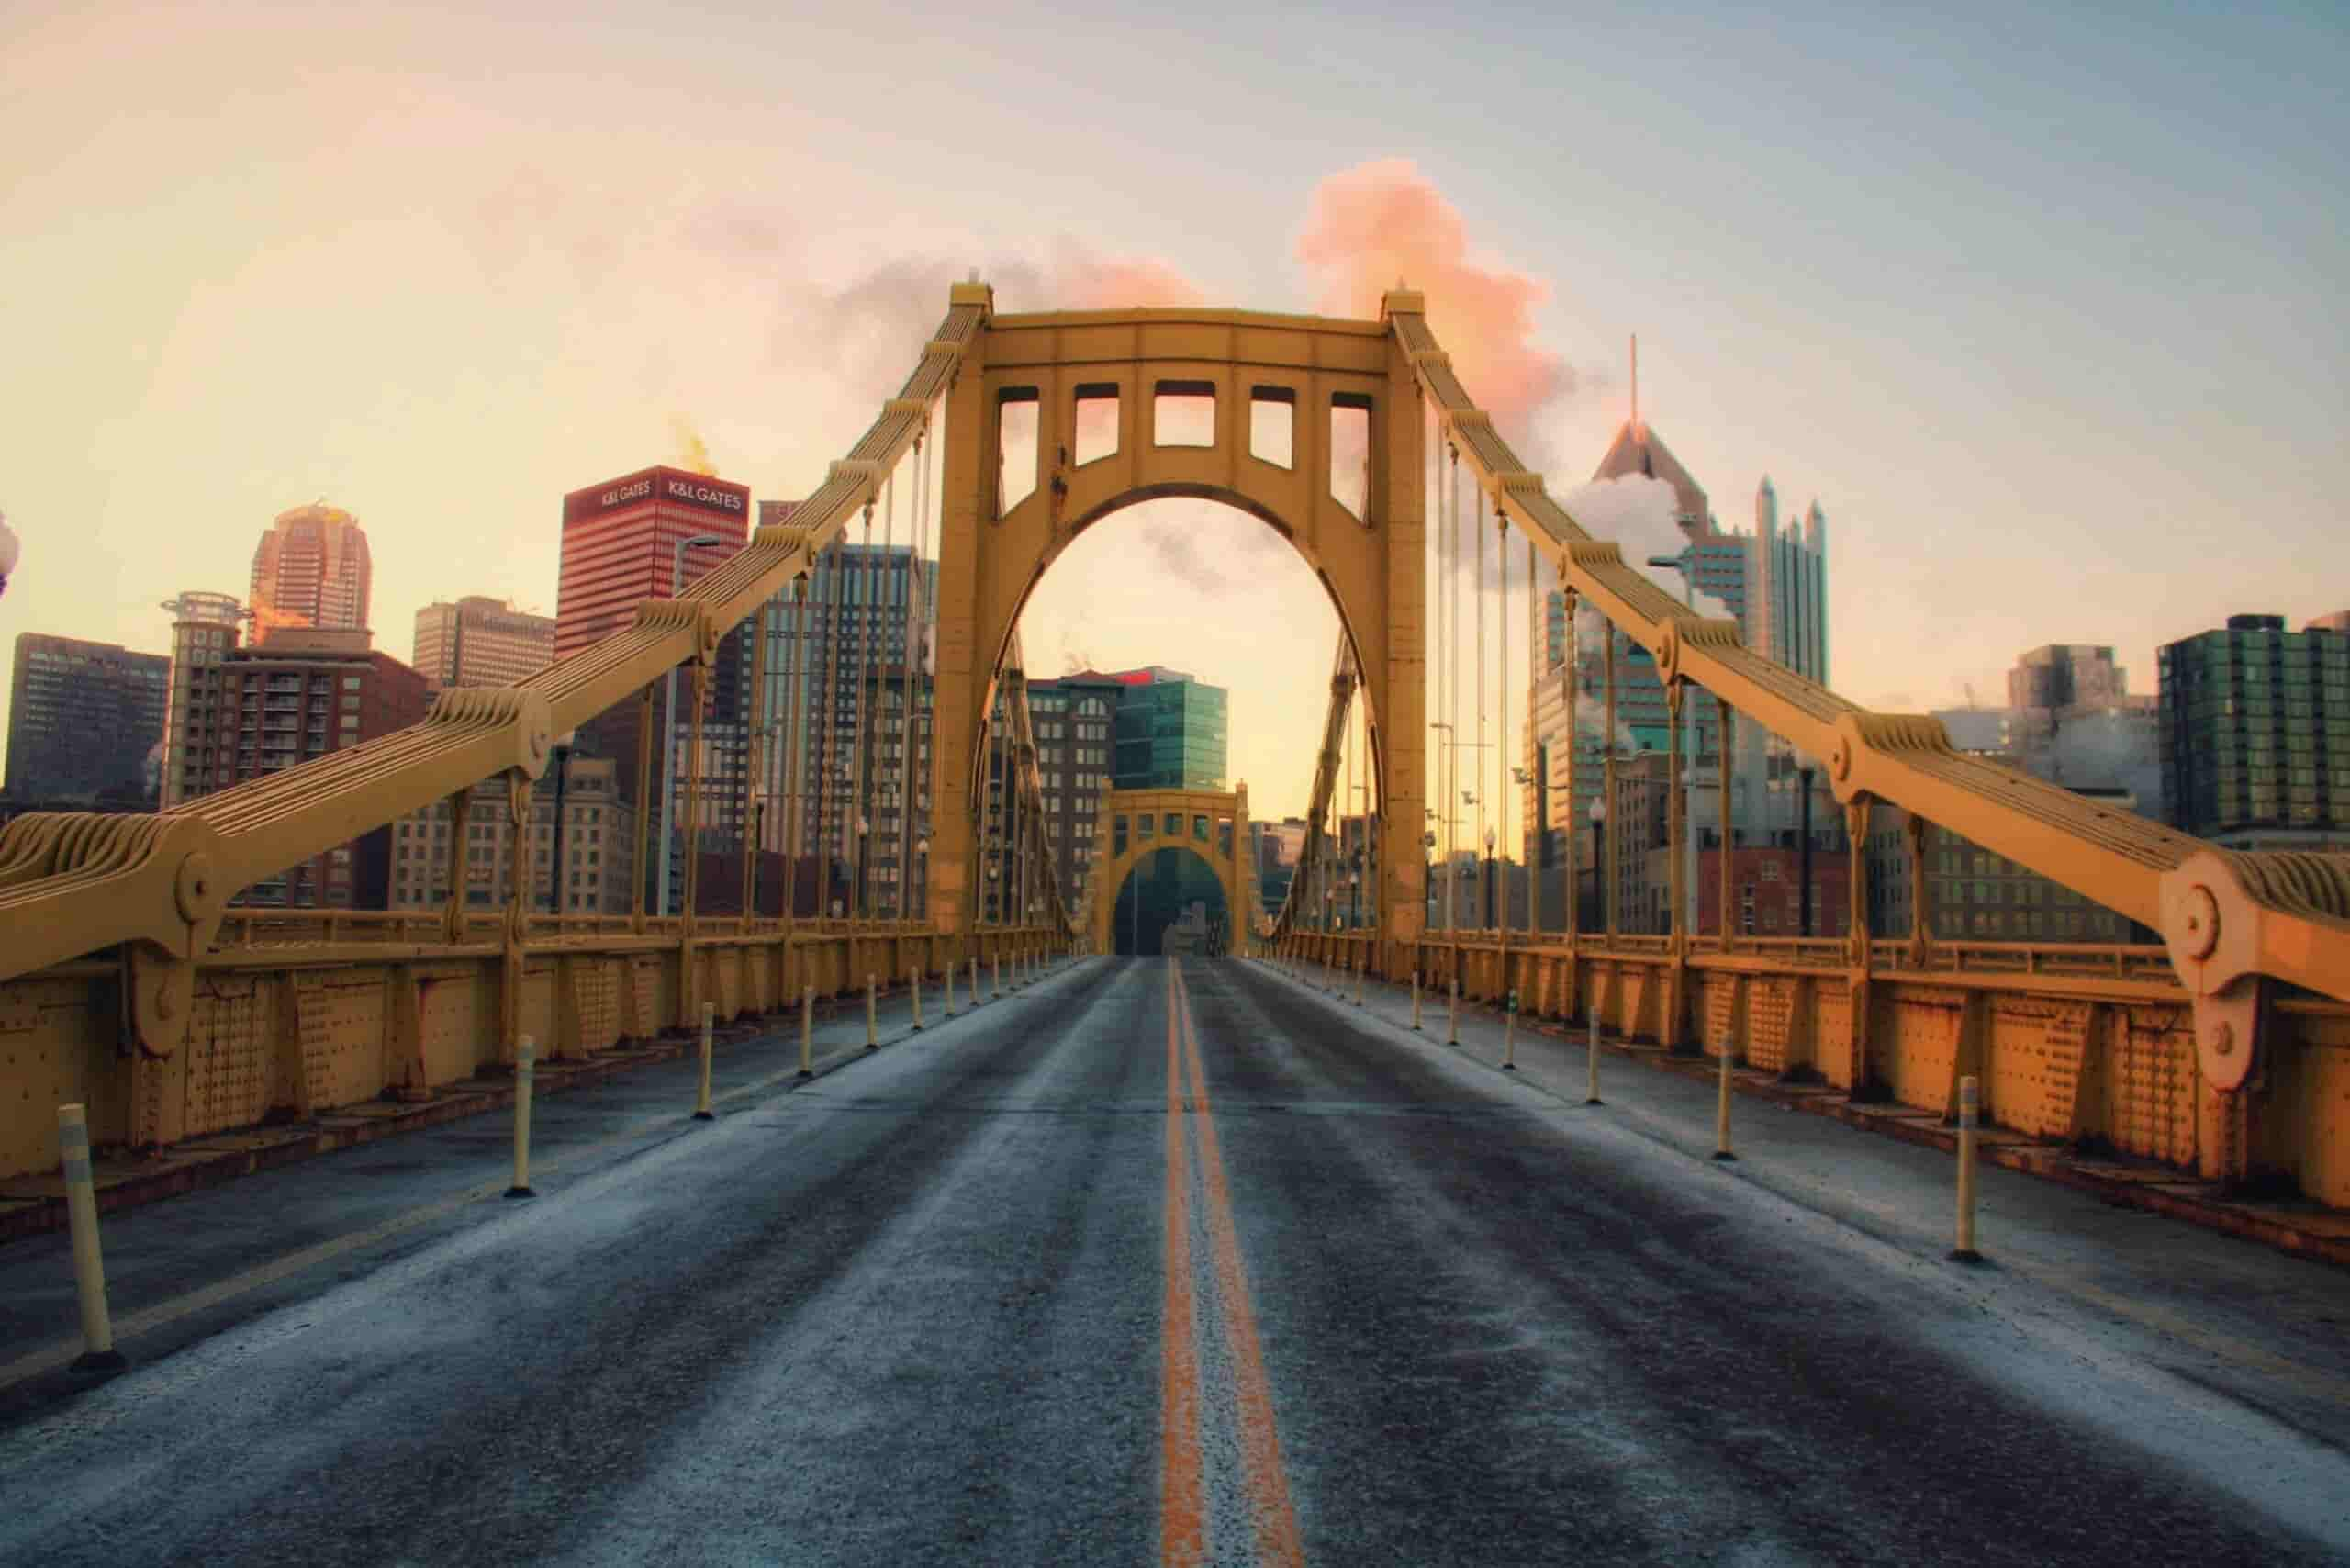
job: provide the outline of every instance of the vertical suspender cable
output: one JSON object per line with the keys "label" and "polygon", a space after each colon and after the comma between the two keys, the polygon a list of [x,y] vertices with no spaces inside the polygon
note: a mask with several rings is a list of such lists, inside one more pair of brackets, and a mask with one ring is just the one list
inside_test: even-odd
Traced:
{"label": "vertical suspender cable", "polygon": [[[886,788],[884,769],[879,766],[890,728],[887,707],[882,700],[888,689],[881,651],[887,645],[880,635],[884,620],[883,603],[895,565],[895,466],[885,487],[885,512],[883,550],[875,566],[879,587],[867,610],[872,621],[867,639],[873,651],[866,662],[872,673],[875,722],[872,739],[873,763],[869,767],[868,789],[878,796]],[[878,832],[868,833],[865,857],[868,864],[875,855]],[[868,896],[869,911],[877,915],[882,902],[878,892]],[[879,824],[878,812],[872,825],[878,831]]]}
{"label": "vertical suspender cable", "polygon": [[[1444,446],[1433,445],[1435,472],[1437,562],[1433,594],[1435,621],[1435,689],[1431,703],[1438,722],[1429,728],[1438,737],[1434,762],[1434,788],[1428,791],[1436,805],[1434,832],[1449,851],[1449,835],[1443,821],[1449,815],[1445,767],[1449,732],[1439,727],[1449,715],[1444,701],[1446,671],[1449,666],[1448,639],[1449,623],[1446,612],[1445,589],[1448,554],[1446,537],[1449,516],[1447,501]],[[1429,902],[1433,902],[1436,888],[1433,884],[1424,891]]]}
{"label": "vertical suspender cable", "polygon": [[1455,818],[1459,799],[1457,764],[1460,737],[1459,733],[1460,705],[1458,689],[1460,666],[1459,598],[1460,553],[1458,532],[1460,513],[1458,448],[1448,445],[1446,487],[1449,498],[1445,532],[1451,556],[1443,588],[1449,600],[1447,634],[1449,653],[1446,706],[1449,727],[1442,818],[1446,847],[1446,920],[1449,937],[1456,931],[1458,915]]}
{"label": "vertical suspender cable", "polygon": [[1496,924],[1505,933],[1509,926],[1509,879],[1505,873],[1510,845],[1510,799],[1508,766],[1510,725],[1507,644],[1509,585],[1507,521],[1505,510],[1497,506],[1495,521],[1499,593],[1495,634],[1498,663],[1495,757],[1496,811],[1499,845],[1495,859],[1496,892]]}
{"label": "vertical suspender cable", "polygon": [[916,802],[913,771],[917,727],[913,699],[913,669],[920,643],[917,610],[923,582],[928,501],[928,464],[924,450],[928,416],[925,409],[923,431],[914,442],[914,498],[905,578],[900,719],[901,758],[899,790],[901,803],[898,855],[899,877],[892,917],[901,923],[907,919],[912,876],[913,817]]}
{"label": "vertical suspender cable", "polygon": [[789,631],[785,645],[785,696],[784,737],[780,759],[785,816],[783,839],[785,857],[783,916],[788,920],[796,919],[796,869],[801,848],[802,819],[801,791],[809,749],[800,718],[802,708],[801,688],[807,678],[809,659],[800,646],[806,634],[811,608],[804,577],[790,584]]}
{"label": "vertical suspender cable", "polygon": [[1538,659],[1540,638],[1538,610],[1539,575],[1536,547],[1530,530],[1527,541],[1527,614],[1528,696],[1523,720],[1524,726],[1521,750],[1528,766],[1528,790],[1534,811],[1522,821],[1522,834],[1532,841],[1526,855],[1529,889],[1528,937],[1539,940],[1541,924],[1539,871],[1547,852],[1547,772],[1539,766],[1539,743],[1535,723]]}
{"label": "vertical suspender cable", "polygon": [[1485,843],[1485,818],[1487,797],[1484,778],[1486,744],[1485,619],[1482,590],[1484,567],[1485,495],[1482,484],[1475,487],[1476,497],[1474,564],[1475,577],[1471,588],[1475,610],[1475,692],[1477,714],[1474,767],[1476,812],[1473,826],[1472,850],[1481,857],[1477,891],[1480,921],[1486,923],[1491,873],[1490,851]]}
{"label": "vertical suspender cable", "polygon": [[[856,638],[852,655],[855,683],[852,739],[847,769],[849,779],[844,823],[850,868],[849,918],[854,922],[865,918],[865,847],[867,834],[858,830],[867,824],[867,707],[870,680],[868,664],[871,648],[869,620],[872,602],[872,527],[874,506],[868,501],[864,512],[860,545],[859,593],[855,601],[851,622]],[[884,492],[893,499],[894,472],[884,482]]]}

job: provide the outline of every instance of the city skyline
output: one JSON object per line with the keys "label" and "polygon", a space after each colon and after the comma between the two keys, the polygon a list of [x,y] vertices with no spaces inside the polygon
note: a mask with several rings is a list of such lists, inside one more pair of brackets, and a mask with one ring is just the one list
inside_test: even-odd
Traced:
{"label": "city skyline", "polygon": [[[39,18],[19,43],[30,86],[0,118],[28,174],[0,195],[25,284],[0,309],[41,403],[0,436],[1,498],[27,554],[0,605],[0,639],[28,629],[162,650],[170,629],[148,606],[188,587],[234,589],[253,530],[287,505],[322,495],[375,529],[379,646],[432,599],[476,592],[554,608],[546,496],[675,451],[675,419],[758,497],[804,495],[940,315],[946,283],[978,265],[1008,309],[1143,300],[1364,312],[1400,270],[1430,296],[1431,320],[1514,442],[1555,476],[1583,472],[1627,409],[1624,334],[1643,334],[1642,398],[1693,469],[1734,495],[1764,474],[1837,519],[1835,688],[1869,706],[1925,711],[1992,689],[2015,650],[2056,641],[2109,644],[2143,672],[2158,646],[2254,610],[2301,622],[2341,608],[2321,571],[2333,498],[2348,486],[2341,308],[2322,286],[2345,256],[2318,148],[2345,118],[2323,86],[2346,55],[2339,25],[2280,14],[2113,29],[2071,16],[2035,22],[2031,55],[2010,52],[1998,13],[1922,20],[1904,41],[1802,12],[1766,30],[1729,16],[1653,18],[1460,19],[1470,39],[1516,39],[1500,83],[1416,50],[1405,23],[1371,32],[1331,85],[1278,105],[1270,70],[1178,32],[1142,102],[1112,105],[1087,88],[1013,115],[978,100],[1040,17],[1008,12],[950,105],[973,134],[891,140],[849,129],[871,70],[840,35],[793,35],[815,69],[805,98],[779,105],[762,68],[783,23],[734,19],[687,42],[626,16],[565,31],[503,18],[475,40],[501,83],[448,74],[434,30],[386,12],[275,22],[258,32],[100,7]],[[1318,719],[1329,614],[1306,569],[1250,522],[1200,503],[1156,502],[1102,532],[1161,570],[1149,601],[1074,554],[1045,580],[1024,631],[1041,669],[1166,658],[1168,624],[1187,626],[1186,664],[1235,690],[1234,767],[1270,812],[1302,804],[1306,761],[1287,733]],[[1633,63],[1595,82],[1590,125],[1561,140],[1483,118],[1455,129],[1442,107],[1634,45]],[[570,74],[626,71],[652,130],[621,136],[558,85]],[[974,149],[1049,144],[1013,213]],[[1794,109],[1751,84],[1827,72],[1841,88]],[[99,73],[142,111],[104,130],[80,84]],[[1337,81],[1413,86],[1399,113],[1370,118]],[[851,190],[870,218],[817,230],[800,216]],[[1112,80],[1093,41],[1059,42],[1078,80]],[[1308,47],[1313,22],[1281,18],[1265,58]],[[1263,143],[1236,141],[1234,95],[1263,110]],[[48,219],[95,187],[116,198],[69,226]],[[691,103],[646,62],[693,59]],[[949,13],[925,22],[950,47],[979,24]],[[324,106],[397,81],[357,118]],[[1126,114],[1184,129],[1138,143]]]}

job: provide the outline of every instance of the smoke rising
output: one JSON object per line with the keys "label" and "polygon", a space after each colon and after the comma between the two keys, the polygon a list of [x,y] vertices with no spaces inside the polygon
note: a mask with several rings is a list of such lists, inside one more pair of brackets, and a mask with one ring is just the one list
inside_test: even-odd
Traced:
{"label": "smoke rising", "polygon": [[[1675,599],[1683,599],[1685,587],[1679,571],[1646,565],[1651,556],[1681,556],[1691,544],[1676,520],[1677,499],[1670,483],[1640,475],[1628,475],[1617,478],[1586,482],[1557,498],[1573,520],[1596,539],[1619,544],[1626,564],[1658,584]],[[1732,618],[1733,610],[1723,601],[1700,590],[1689,595],[1694,612],[1711,618]]]}
{"label": "smoke rising", "polygon": [[1521,273],[1472,263],[1465,225],[1460,213],[1409,160],[1389,159],[1368,162],[1322,180],[1314,192],[1294,253],[1312,281],[1315,308],[1327,314],[1375,317],[1382,293],[1401,282],[1425,293],[1432,328],[1472,396],[1496,419],[1533,467],[1548,468],[1555,456],[1535,420],[1544,407],[1574,392],[1578,378],[1564,358],[1537,343],[1533,313],[1550,295],[1547,283]]}
{"label": "smoke rising", "polygon": [[701,476],[714,476],[716,470],[706,443],[689,419],[682,413],[674,413],[669,417],[672,437],[676,446],[676,465]]}

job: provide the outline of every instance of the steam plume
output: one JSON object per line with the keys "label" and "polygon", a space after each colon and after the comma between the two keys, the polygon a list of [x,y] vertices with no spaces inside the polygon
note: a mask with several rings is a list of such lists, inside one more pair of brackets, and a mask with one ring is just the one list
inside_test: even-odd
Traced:
{"label": "steam plume", "polygon": [[677,465],[700,476],[714,476],[715,468],[705,442],[689,419],[682,413],[673,413],[670,418],[672,435],[677,447]]}
{"label": "steam plume", "polygon": [[1527,274],[1472,264],[1462,215],[1408,159],[1371,162],[1324,179],[1315,190],[1294,252],[1313,281],[1316,308],[1331,315],[1376,316],[1381,294],[1402,279],[1426,295],[1433,329],[1479,403],[1538,452],[1543,442],[1525,426],[1543,406],[1574,390],[1576,376],[1564,359],[1535,343],[1534,310],[1550,296],[1549,285]]}

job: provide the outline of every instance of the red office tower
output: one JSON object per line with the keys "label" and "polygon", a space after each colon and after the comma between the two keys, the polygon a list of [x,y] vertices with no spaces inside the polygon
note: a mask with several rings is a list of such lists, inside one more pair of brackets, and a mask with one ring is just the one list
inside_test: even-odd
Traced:
{"label": "red office tower", "polygon": [[725,544],[687,551],[684,576],[688,584],[747,543],[752,513],[748,487],[668,466],[654,466],[609,482],[572,492],[565,497],[556,614],[555,658],[560,662],[632,623],[637,604],[646,599],[670,597],[675,544],[704,533],[725,540]]}
{"label": "red office tower", "polygon": [[[748,544],[752,515],[748,487],[679,469],[657,465],[565,495],[556,610],[555,656],[559,663],[631,625],[642,600],[670,598],[677,544],[707,534],[724,543],[686,551],[682,577],[688,586]],[[721,648],[711,684],[704,754],[699,765],[706,784],[701,825],[724,833],[744,812],[741,767],[744,700],[739,667],[748,644],[732,634]],[[629,804],[639,804],[638,706],[626,700],[579,728],[576,745],[588,754],[613,758],[617,794]],[[657,812],[666,790],[660,775],[668,715],[661,684],[656,681],[648,810]],[[681,737],[673,753],[681,774],[696,766]],[[648,886],[652,902],[659,907],[659,889]],[[690,690],[681,671],[679,698]]]}

